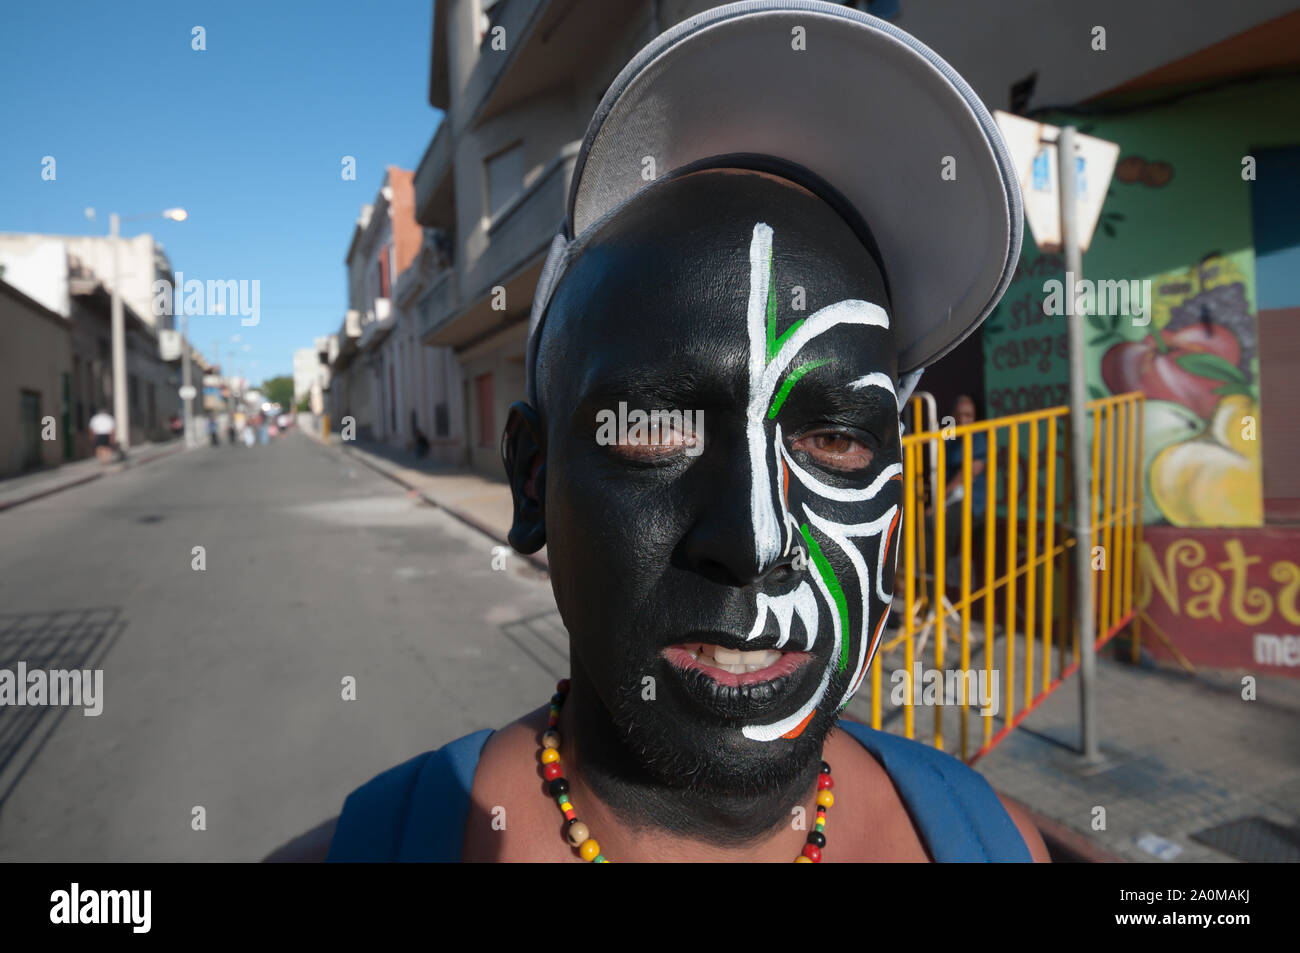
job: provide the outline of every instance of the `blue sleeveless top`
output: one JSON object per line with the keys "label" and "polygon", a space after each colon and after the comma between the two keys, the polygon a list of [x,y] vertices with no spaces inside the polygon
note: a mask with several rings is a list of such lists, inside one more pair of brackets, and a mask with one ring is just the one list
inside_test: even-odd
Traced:
{"label": "blue sleeveless top", "polygon": [[[388,770],[351,793],[345,801],[326,860],[330,862],[459,862],[470,805],[470,794],[480,753],[492,731],[485,728]],[[1031,855],[1019,831],[987,781],[961,761],[930,746],[842,719],[838,727],[856,739],[881,763],[895,785],[931,856],[938,862],[1031,862]]]}

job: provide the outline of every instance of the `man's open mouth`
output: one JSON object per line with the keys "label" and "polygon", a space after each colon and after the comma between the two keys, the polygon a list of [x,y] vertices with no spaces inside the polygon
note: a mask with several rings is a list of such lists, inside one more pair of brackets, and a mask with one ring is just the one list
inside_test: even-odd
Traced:
{"label": "man's open mouth", "polygon": [[666,648],[662,654],[671,665],[683,671],[699,671],[722,686],[734,687],[755,685],[794,675],[811,657],[811,653],[770,649],[742,651],[702,642],[690,642]]}

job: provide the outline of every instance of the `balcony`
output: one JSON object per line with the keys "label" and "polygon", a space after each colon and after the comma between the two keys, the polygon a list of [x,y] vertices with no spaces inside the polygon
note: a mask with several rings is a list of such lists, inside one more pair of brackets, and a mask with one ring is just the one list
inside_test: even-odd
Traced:
{"label": "balcony", "polygon": [[332,346],[331,365],[336,373],[347,368],[359,351],[358,343],[361,335],[361,313],[356,310],[349,310],[345,315],[344,321],[339,333],[335,337],[336,344]]}
{"label": "balcony", "polygon": [[390,298],[375,298],[373,304],[373,308],[367,311],[361,323],[361,330],[358,346],[363,351],[369,350],[381,343],[396,324]]}
{"label": "balcony", "polygon": [[417,310],[417,335],[421,341],[438,330],[452,318],[458,306],[458,299],[454,269],[445,269],[439,274],[422,300]]}
{"label": "balcony", "polygon": [[[613,49],[627,33],[630,25],[641,21],[646,13],[642,0],[571,0],[562,3],[551,0],[506,0],[497,24],[504,28],[508,49],[494,52],[486,42],[465,86],[463,98],[456,105],[455,134],[514,108],[537,94],[564,87],[589,76],[592,66],[592,51]],[[606,82],[612,80],[622,63],[611,63]],[[639,48],[639,43],[628,50],[628,57]]]}
{"label": "balcony", "polygon": [[451,230],[455,223],[455,180],[452,159],[452,138],[448,118],[445,114],[415,172],[414,183],[417,223],[429,228],[441,228]]}
{"label": "balcony", "polygon": [[495,25],[504,28],[506,40],[506,50],[492,51],[489,38],[481,47],[478,58],[465,85],[462,100],[454,105],[457,133],[479,121],[478,113],[493,94],[498,84],[518,57],[518,52],[542,15],[551,4],[550,0],[506,0]]}
{"label": "balcony", "polygon": [[516,272],[536,256],[544,253],[563,222],[569,184],[581,142],[576,140],[563,146],[530,185],[502,208],[487,226],[488,245],[462,283],[467,290],[466,300],[475,300]]}

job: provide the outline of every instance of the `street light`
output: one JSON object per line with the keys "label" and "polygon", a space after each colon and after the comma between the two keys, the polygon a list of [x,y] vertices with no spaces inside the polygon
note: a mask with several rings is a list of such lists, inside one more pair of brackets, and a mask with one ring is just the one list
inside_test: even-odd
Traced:
{"label": "street light", "polygon": [[[111,324],[114,406],[114,416],[117,428],[119,446],[123,452],[130,448],[130,425],[126,386],[127,382],[124,318],[120,288],[120,267],[118,247],[122,217],[117,213],[110,213],[110,229],[113,279],[111,289]],[[187,219],[187,212],[182,208],[170,208],[160,212],[125,217],[127,221],[159,217],[179,222]],[[187,334],[182,330],[183,364],[183,384],[189,387],[191,372]],[[187,445],[191,444],[192,430],[192,417],[191,398],[185,398],[185,429]]]}

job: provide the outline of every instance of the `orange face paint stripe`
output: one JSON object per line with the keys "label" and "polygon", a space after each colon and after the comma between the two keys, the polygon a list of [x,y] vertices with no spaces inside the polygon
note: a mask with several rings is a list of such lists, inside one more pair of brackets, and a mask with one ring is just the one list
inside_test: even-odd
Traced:
{"label": "orange face paint stripe", "polygon": [[781,736],[783,739],[794,739],[800,736],[812,719],[817,710],[815,708],[793,729]]}

